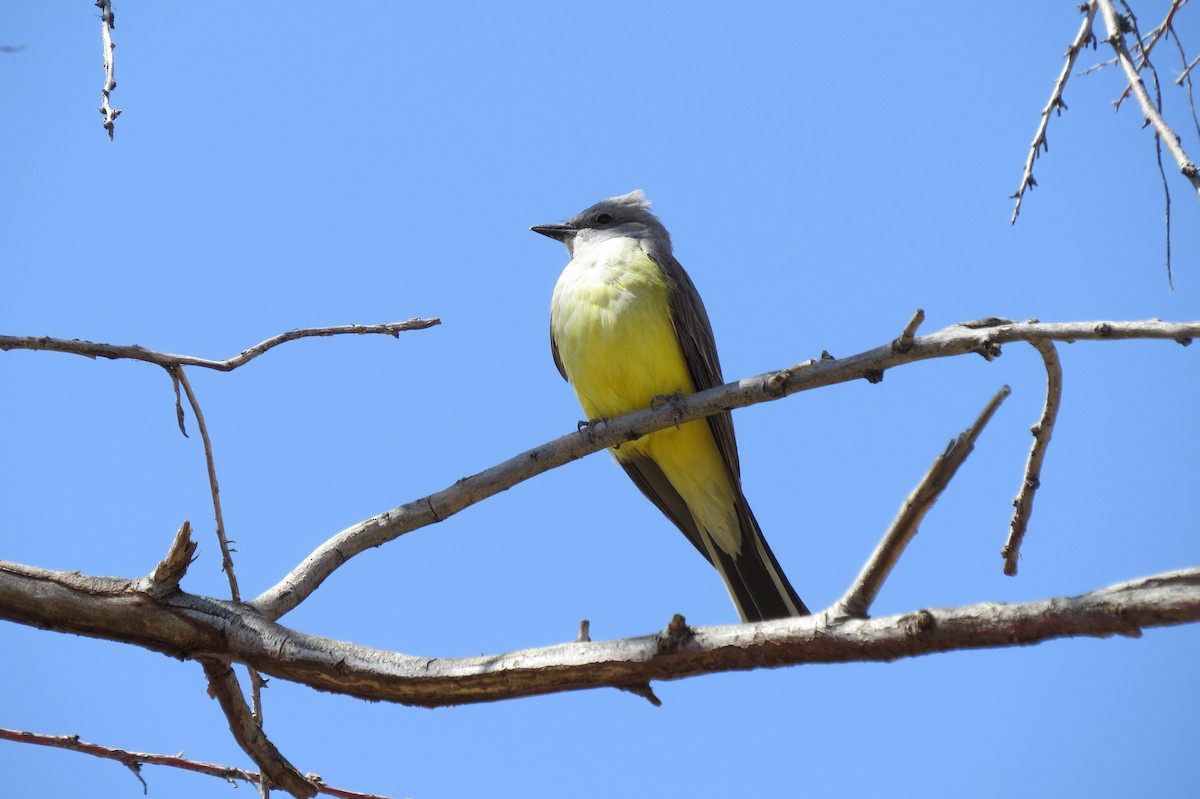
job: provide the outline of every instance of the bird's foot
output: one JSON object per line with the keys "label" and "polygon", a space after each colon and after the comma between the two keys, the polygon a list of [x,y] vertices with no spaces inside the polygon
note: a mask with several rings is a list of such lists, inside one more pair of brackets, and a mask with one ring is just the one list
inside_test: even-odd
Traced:
{"label": "bird's foot", "polygon": [[677,391],[672,394],[653,395],[650,406],[652,410],[656,410],[664,405],[668,404],[672,406],[673,412],[674,426],[678,429],[682,413],[682,403],[684,399],[684,395],[682,391]]}
{"label": "bird's foot", "polygon": [[608,418],[603,416],[596,419],[582,420],[577,423],[577,431],[581,434],[585,434],[590,442],[594,442],[594,428],[600,424],[609,422]]}

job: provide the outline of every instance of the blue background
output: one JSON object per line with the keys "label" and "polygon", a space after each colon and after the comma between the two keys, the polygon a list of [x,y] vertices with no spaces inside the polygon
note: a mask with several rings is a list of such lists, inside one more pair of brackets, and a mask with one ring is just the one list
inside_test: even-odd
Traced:
{"label": "blue background", "polygon": [[[213,436],[225,513],[244,595],[257,596],[335,532],[574,429],[581,411],[549,360],[547,304],[566,252],[527,227],[560,220],[603,197],[644,188],[706,300],[729,380],[831,353],[844,356],[891,341],[918,306],[927,311],[926,332],[987,314],[1058,321],[1200,317],[1200,206],[1170,165],[1175,214],[1175,292],[1163,269],[1162,192],[1150,134],[1132,102],[1112,113],[1124,80],[1114,66],[1071,81],[1018,225],[1008,223],[1028,144],[1080,18],[1073,2],[989,4],[589,4],[117,4],[117,140],[100,128],[100,21],[91,3],[6,3],[0,9],[0,67],[4,101],[0,333],[91,339],[222,359],[288,328],[441,316],[441,327],[390,337],[343,337],[290,343],[230,375],[190,370]],[[1105,796],[1176,794],[1197,784],[1200,627],[1148,630],[1142,639],[1062,640],[1028,648],[956,653],[883,664],[800,667],[655,684],[664,708],[609,689],[433,711],[357,701],[273,679],[266,693],[267,732],[294,764],[340,787],[411,797],[676,795]],[[903,558],[873,609],[878,616],[925,607],[1067,595],[1200,562],[1195,460],[1200,352],[1162,341],[1061,345],[1066,393],[1017,579],[1003,577],[999,553],[1045,388],[1037,352],[1013,344],[995,364],[973,357],[927,363],[736,412],[746,492],[778,557],[807,603],[822,608],[840,596],[927,465],[1004,382],[1013,392]],[[696,625],[737,620],[718,577],[602,453],[534,479],[442,523],[355,558],[283,622],[304,631],[413,654],[444,657],[509,651],[570,640],[585,617],[596,640],[649,633],[680,611]],[[182,519],[192,519],[201,545],[184,589],[225,597],[200,440],[177,433],[170,382],[158,367],[47,353],[0,353],[0,558],[51,568],[134,578],[153,568]],[[0,628],[0,725],[248,767],[197,667],[128,646],[6,625]],[[142,788],[122,766],[67,752],[0,742],[0,766],[12,795],[134,797]],[[214,778],[147,767],[152,796],[225,796]],[[1168,114],[1193,158],[1200,152],[1182,89],[1167,87]],[[1191,56],[1200,43],[1196,11],[1184,7],[1176,21]],[[1160,44],[1158,67],[1167,84],[1179,72],[1173,42]],[[1158,23],[1168,3],[1137,3],[1145,29]],[[1105,47],[1082,55],[1079,68],[1111,57]]]}

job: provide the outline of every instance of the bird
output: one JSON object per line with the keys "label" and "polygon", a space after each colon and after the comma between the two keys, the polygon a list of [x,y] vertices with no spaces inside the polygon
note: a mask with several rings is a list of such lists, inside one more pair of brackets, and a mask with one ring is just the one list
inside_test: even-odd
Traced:
{"label": "bird", "polygon": [[[529,229],[565,244],[570,258],[553,291],[550,316],[551,352],[559,372],[572,386],[589,421],[606,419],[651,406],[656,400],[705,390],[724,383],[710,320],[691,278],[673,255],[670,235],[640,190],[600,201],[563,223],[536,225]],[[766,541],[744,495],[732,416],[727,411],[658,431],[609,449],[634,483],[683,534],[720,574],[743,623],[808,615],[808,611],[784,573]]]}

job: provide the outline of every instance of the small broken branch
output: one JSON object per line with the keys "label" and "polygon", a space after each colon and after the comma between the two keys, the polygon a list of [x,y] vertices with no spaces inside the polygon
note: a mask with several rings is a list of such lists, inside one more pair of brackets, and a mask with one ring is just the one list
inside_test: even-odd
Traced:
{"label": "small broken branch", "polygon": [[937,457],[923,479],[903,503],[898,514],[858,576],[846,593],[830,612],[831,619],[866,618],[871,605],[903,551],[916,533],[922,521],[973,449],[976,440],[999,406],[1011,393],[1009,386],[1004,386],[991,399],[973,424],[948,445],[945,451]]}
{"label": "small broken branch", "polygon": [[922,309],[918,308],[911,318],[903,330],[901,336],[894,341],[892,345],[895,352],[904,353],[911,349],[916,331],[925,319],[925,313]]}
{"label": "small broken branch", "polygon": [[150,575],[142,579],[136,587],[137,590],[159,597],[178,589],[181,580],[192,561],[197,545],[191,539],[191,523],[185,520],[177,532],[167,554]]}

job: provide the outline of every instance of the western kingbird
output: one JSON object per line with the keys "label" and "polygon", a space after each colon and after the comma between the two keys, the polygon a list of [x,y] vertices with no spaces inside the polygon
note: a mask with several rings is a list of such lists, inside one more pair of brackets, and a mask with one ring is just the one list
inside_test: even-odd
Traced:
{"label": "western kingbird", "polygon": [[[649,406],[655,398],[704,390],[724,383],[709,319],[692,280],[674,257],[669,235],[640,190],[600,202],[562,224],[538,225],[530,229],[566,244],[571,259],[556,284],[551,305],[551,349],[558,370],[573,386],[589,420],[614,417]],[[648,435],[610,450],[640,490],[669,518],[720,573],[743,622],[805,615],[809,612],[788,581],[767,544],[743,494],[732,416],[724,412]]]}

